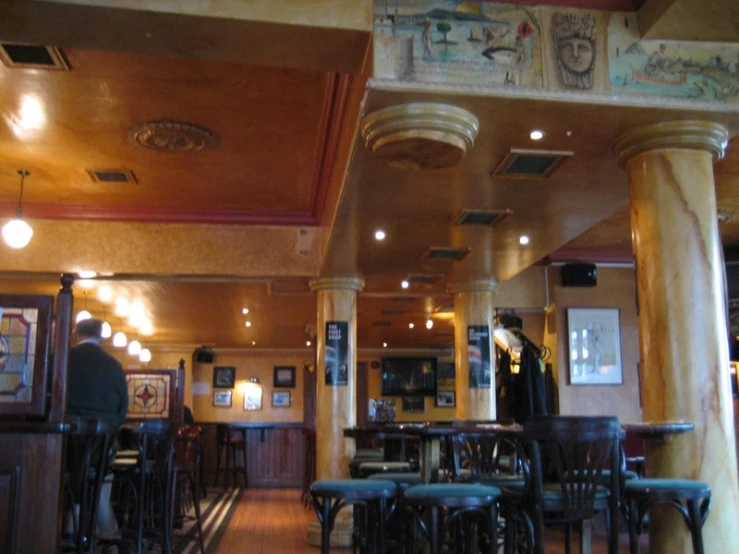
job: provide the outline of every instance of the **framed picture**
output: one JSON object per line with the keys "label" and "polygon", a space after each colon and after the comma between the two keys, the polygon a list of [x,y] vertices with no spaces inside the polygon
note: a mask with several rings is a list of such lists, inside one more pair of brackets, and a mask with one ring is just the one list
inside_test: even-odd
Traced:
{"label": "framed picture", "polygon": [[291,393],[288,391],[272,391],[272,407],[289,407],[291,404]]}
{"label": "framed picture", "polygon": [[414,396],[412,397],[403,397],[402,402],[402,407],[404,412],[409,413],[425,413],[425,397],[421,396]]}
{"label": "framed picture", "polygon": [[619,309],[599,308],[569,308],[567,312],[569,356],[569,373],[571,385],[618,385],[623,383],[623,375],[621,355]]}
{"label": "framed picture", "polygon": [[274,369],[273,384],[275,388],[294,388],[296,384],[296,370],[295,366],[275,366]]}
{"label": "framed picture", "polygon": [[218,407],[232,407],[232,390],[226,391],[213,391],[213,406]]}
{"label": "framed picture", "polygon": [[437,392],[436,401],[436,407],[455,407],[456,403],[455,395],[455,391],[441,390]]}
{"label": "framed picture", "polygon": [[244,410],[249,411],[258,410],[262,410],[262,404],[263,390],[261,386],[247,386],[244,391]]}
{"label": "framed picture", "polygon": [[213,368],[213,388],[233,388],[235,384],[235,379],[236,367],[229,367],[217,366]]}

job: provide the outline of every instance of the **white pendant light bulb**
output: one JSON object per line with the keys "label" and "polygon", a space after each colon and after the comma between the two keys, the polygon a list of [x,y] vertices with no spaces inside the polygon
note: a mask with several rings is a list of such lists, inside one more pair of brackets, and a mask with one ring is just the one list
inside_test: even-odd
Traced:
{"label": "white pendant light bulb", "polygon": [[140,342],[138,340],[134,340],[129,343],[128,344],[128,354],[132,356],[139,356],[142,350]]}
{"label": "white pendant light bulb", "polygon": [[101,334],[102,338],[110,338],[112,334],[112,328],[110,324],[106,321],[104,321],[102,325],[102,329]]}
{"label": "white pendant light bulb", "polygon": [[152,357],[151,351],[147,348],[145,348],[141,350],[139,357],[139,361],[146,363],[150,362]]}
{"label": "white pendant light bulb", "polygon": [[92,316],[90,312],[86,310],[81,310],[77,315],[75,319],[76,323],[80,323],[79,322],[87,319],[91,319]]}
{"label": "white pendant light bulb", "polygon": [[5,242],[9,247],[16,249],[24,248],[30,241],[33,235],[33,231],[29,224],[23,218],[22,202],[23,192],[23,185],[25,177],[30,173],[24,170],[18,170],[18,174],[21,175],[20,192],[19,203],[16,212],[16,218],[11,220],[2,227],[2,235]]}

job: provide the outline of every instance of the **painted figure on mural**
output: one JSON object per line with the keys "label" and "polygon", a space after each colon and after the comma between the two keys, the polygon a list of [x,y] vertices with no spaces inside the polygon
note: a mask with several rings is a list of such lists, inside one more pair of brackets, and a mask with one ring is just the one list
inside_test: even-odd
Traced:
{"label": "painted figure on mural", "polygon": [[421,38],[423,47],[423,60],[435,60],[437,57],[433,44],[433,40],[431,32],[432,26],[432,21],[428,18],[426,18],[423,23],[423,29]]}
{"label": "painted figure on mural", "polygon": [[554,40],[555,55],[560,71],[561,82],[566,88],[585,89],[591,89],[594,84],[594,73],[596,61],[596,38],[597,34],[595,17],[590,14],[581,14],[557,12],[552,17],[552,33]]}

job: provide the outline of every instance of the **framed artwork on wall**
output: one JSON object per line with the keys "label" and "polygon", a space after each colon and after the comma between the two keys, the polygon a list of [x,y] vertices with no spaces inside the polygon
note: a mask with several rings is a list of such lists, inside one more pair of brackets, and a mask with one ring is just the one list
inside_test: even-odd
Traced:
{"label": "framed artwork on wall", "polygon": [[619,310],[607,308],[569,308],[567,312],[570,385],[623,385],[623,373],[621,355]]}
{"label": "framed artwork on wall", "polygon": [[250,386],[245,388],[244,395],[244,410],[249,411],[262,409],[262,404],[263,390],[261,386]]}
{"label": "framed artwork on wall", "polygon": [[291,403],[291,395],[289,391],[272,391],[272,407],[290,407]]}
{"label": "framed artwork on wall", "polygon": [[274,366],[273,385],[276,388],[294,388],[296,385],[296,370],[295,366]]}
{"label": "framed artwork on wall", "polygon": [[436,402],[436,406],[448,408],[449,407],[455,407],[456,403],[455,398],[455,391],[443,390],[437,391]]}
{"label": "framed artwork on wall", "polygon": [[218,407],[232,407],[232,390],[226,391],[213,391],[213,406]]}
{"label": "framed artwork on wall", "polygon": [[217,366],[213,368],[213,388],[233,388],[235,383],[235,375],[236,367],[229,367]]}
{"label": "framed artwork on wall", "polygon": [[402,397],[402,407],[404,412],[409,413],[425,413],[425,397],[421,396],[414,396],[410,397]]}

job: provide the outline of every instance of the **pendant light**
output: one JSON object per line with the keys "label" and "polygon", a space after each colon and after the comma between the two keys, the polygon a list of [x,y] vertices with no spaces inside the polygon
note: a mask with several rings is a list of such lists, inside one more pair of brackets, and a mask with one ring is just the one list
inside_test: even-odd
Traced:
{"label": "pendant light", "polygon": [[87,304],[88,290],[85,290],[84,297],[84,309],[77,314],[75,321],[78,323],[81,321],[88,319],[91,319],[92,315],[87,309]]}
{"label": "pendant light", "polygon": [[110,338],[112,334],[112,329],[111,325],[107,321],[107,305],[104,305],[103,324],[102,323],[101,337],[105,339]]}
{"label": "pendant light", "polygon": [[127,351],[129,355],[138,357],[141,353],[142,349],[141,343],[137,339],[137,335],[136,338],[128,343]]}
{"label": "pendant light", "polygon": [[152,357],[151,351],[147,348],[143,348],[140,353],[139,357],[139,361],[143,363],[147,363],[151,361]]}
{"label": "pendant light", "polygon": [[28,245],[33,235],[33,231],[29,224],[23,218],[22,202],[23,192],[23,186],[25,177],[31,173],[25,170],[18,170],[18,174],[21,175],[20,192],[18,207],[16,211],[16,218],[6,223],[2,229],[2,235],[6,244],[12,248],[17,249],[21,249]]}
{"label": "pendant light", "polygon": [[113,335],[113,346],[121,348],[125,347],[128,341],[126,336],[122,329],[122,318],[120,321],[121,330]]}

